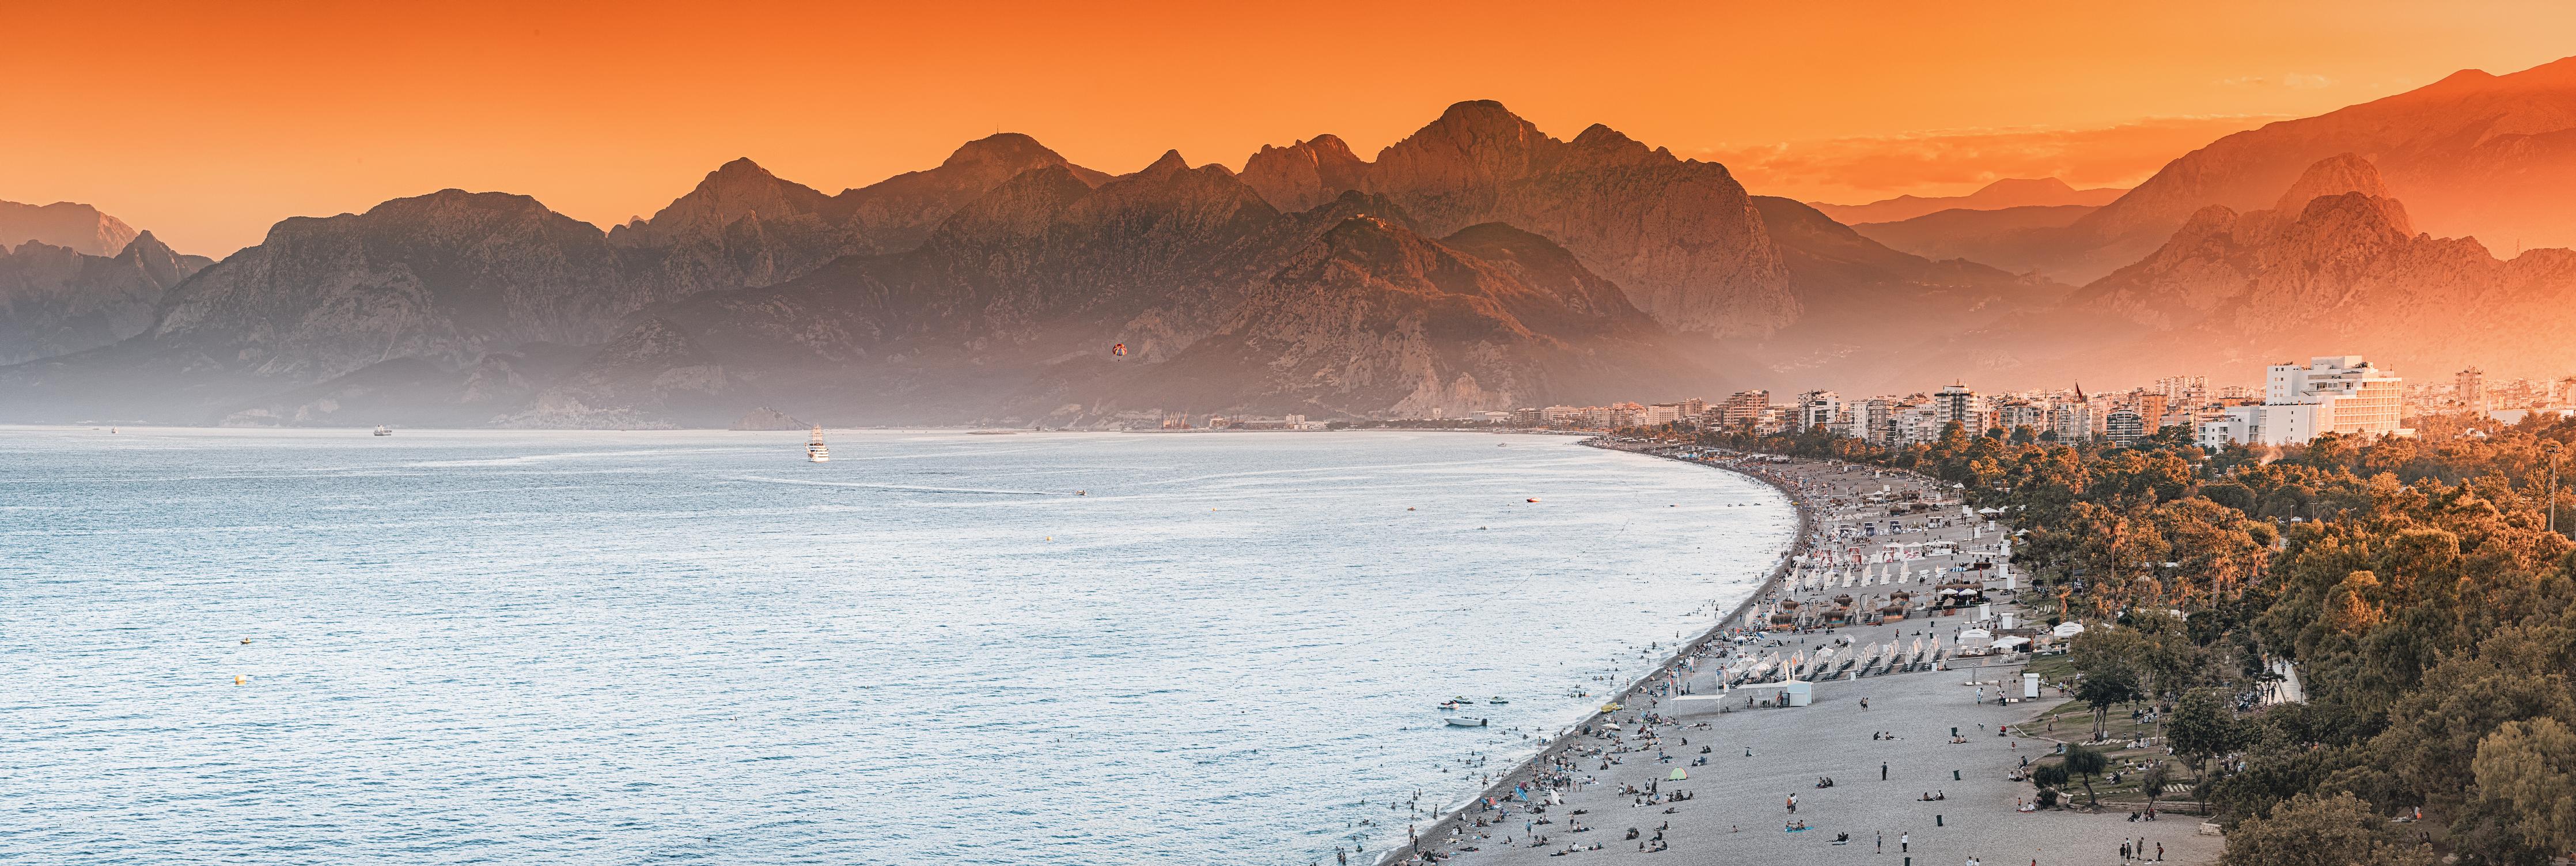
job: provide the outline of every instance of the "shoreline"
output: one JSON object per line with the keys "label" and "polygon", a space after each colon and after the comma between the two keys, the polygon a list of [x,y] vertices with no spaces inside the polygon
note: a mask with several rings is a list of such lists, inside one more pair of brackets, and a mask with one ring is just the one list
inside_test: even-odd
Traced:
{"label": "shoreline", "polygon": [[[1672,651],[1603,702],[1627,706],[1660,678],[1673,674],[1679,663],[1741,623],[1766,598],[1777,593],[1811,543],[1817,517],[1807,493],[1773,474],[1698,463],[1605,444],[1605,437],[1595,435],[1578,444],[1602,450],[1618,451],[1655,459],[1695,465],[1757,480],[1784,494],[1798,517],[1795,533],[1769,574],[1733,609],[1707,629],[1674,646]],[[1497,774],[1494,781],[1459,803],[1447,805],[1418,831],[1417,839],[1435,839],[1467,824],[1469,808],[1487,797],[1499,797],[1538,775],[1538,768],[1575,747],[1573,732],[1612,715],[1596,709],[1552,733],[1543,749]],[[1390,866],[1412,856],[1414,846],[1408,843],[1384,850],[1368,863]]]}

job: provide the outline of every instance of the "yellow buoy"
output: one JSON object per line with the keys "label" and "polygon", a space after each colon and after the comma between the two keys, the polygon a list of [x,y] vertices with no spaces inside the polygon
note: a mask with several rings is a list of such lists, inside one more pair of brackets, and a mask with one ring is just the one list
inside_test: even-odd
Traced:
{"label": "yellow buoy", "polygon": [[236,675],[235,682],[236,685],[241,685],[246,683],[246,678],[241,675]]}

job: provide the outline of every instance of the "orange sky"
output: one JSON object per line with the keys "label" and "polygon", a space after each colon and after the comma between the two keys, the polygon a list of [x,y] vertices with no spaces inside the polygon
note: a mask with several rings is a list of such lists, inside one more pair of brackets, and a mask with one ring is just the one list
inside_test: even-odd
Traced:
{"label": "orange sky", "polygon": [[748,155],[782,175],[830,192],[933,164],[960,141],[1002,128],[1030,133],[1079,162],[1113,172],[1134,171],[1165,148],[1236,166],[1258,145],[1334,131],[1368,155],[1464,98],[1496,98],[1560,137],[1598,120],[1683,155],[1727,160],[1756,192],[1841,201],[1968,191],[1991,177],[2061,172],[2078,185],[2127,184],[2216,134],[2394,93],[2471,66],[2502,74],[2576,52],[2576,4],[2172,1],[2127,10],[2064,2],[1337,3],[1299,3],[1004,3],[872,4],[456,3],[20,4],[0,29],[0,81],[10,82],[0,143],[0,200],[90,202],[189,251],[218,255],[257,241],[277,218],[344,212],[447,186],[528,193],[575,217],[606,223],[658,208],[725,159]]}

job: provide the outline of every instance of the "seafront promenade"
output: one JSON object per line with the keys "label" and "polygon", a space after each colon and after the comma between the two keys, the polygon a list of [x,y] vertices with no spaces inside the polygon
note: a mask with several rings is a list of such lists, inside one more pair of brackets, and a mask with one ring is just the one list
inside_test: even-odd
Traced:
{"label": "seafront promenade", "polygon": [[[2198,834],[2196,817],[2130,822],[2127,812],[2018,811],[2034,788],[2011,778],[2016,767],[2052,753],[2056,741],[2010,729],[2064,700],[2052,688],[2027,703],[2018,700],[2025,654],[1954,656],[1974,606],[1939,615],[1922,602],[1943,585],[1983,584],[1988,615],[2023,614],[1996,567],[2008,530],[1960,506],[1956,491],[1922,476],[1829,461],[1770,459],[1598,440],[1593,445],[1699,462],[1761,478],[1793,498],[1802,519],[1788,559],[1744,605],[1615,698],[1618,709],[1589,716],[1465,807],[1421,827],[1415,845],[1365,855],[1376,863],[1565,864],[1565,858],[1691,864],[1867,862],[1889,864],[2119,864],[2124,840],[2171,863],[2215,863],[2222,841]],[[1811,660],[1831,646],[1835,663],[1807,670],[1812,704],[1782,708],[1778,675],[1742,676],[1753,661]],[[1801,628],[1772,620],[1782,613],[1811,627],[1818,611],[1849,607],[1861,624]],[[1903,651],[1896,663],[1838,663],[1891,643]],[[1899,590],[1914,598],[1905,619],[1878,620],[1879,613]],[[1723,680],[1775,683],[1723,689]]]}

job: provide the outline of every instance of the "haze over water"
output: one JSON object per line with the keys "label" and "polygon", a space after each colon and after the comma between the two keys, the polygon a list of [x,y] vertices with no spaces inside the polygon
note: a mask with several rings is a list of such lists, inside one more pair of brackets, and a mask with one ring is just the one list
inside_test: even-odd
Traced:
{"label": "haze over water", "polygon": [[[632,862],[1305,863],[1362,833],[1373,852],[1402,839],[1408,813],[1385,806],[1421,788],[1426,804],[1450,805],[1476,789],[1459,760],[1483,751],[1494,773],[1537,748],[1515,731],[1554,732],[1609,691],[1590,677],[1635,674],[1645,642],[1701,630],[1750,591],[1795,531],[1785,498],[1750,479],[1541,437],[1455,434],[834,434],[831,464],[802,462],[802,433],[434,432],[0,429],[0,658],[8,661],[0,756],[0,862]],[[1444,729],[1435,703],[1452,695],[1511,698],[1471,710],[1493,728]]]}

